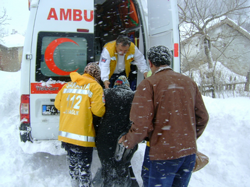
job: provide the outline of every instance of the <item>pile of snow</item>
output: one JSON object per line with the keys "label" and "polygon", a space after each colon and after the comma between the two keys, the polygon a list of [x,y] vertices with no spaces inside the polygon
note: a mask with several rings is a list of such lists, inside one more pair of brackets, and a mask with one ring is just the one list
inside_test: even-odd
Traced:
{"label": "pile of snow", "polygon": [[55,84],[58,83],[63,84],[67,83],[64,81],[54,80],[51,78],[49,78],[49,80],[45,82],[46,81],[40,81],[41,85],[41,86],[52,87],[51,84]]}
{"label": "pile of snow", "polygon": [[[53,187],[57,186],[66,187],[70,187],[70,180],[67,167],[65,151],[60,148],[60,143],[56,141],[30,144],[20,143],[18,130],[19,124],[19,102],[20,72],[13,73],[0,71],[0,79],[2,80],[0,96],[0,125],[1,129],[0,134],[0,145],[1,149],[0,160],[0,186],[9,187]],[[250,170],[250,153],[248,149],[250,146],[249,136],[250,132],[250,98],[244,97],[238,98],[214,99],[207,97],[203,97],[205,103],[210,116],[209,123],[203,134],[198,141],[198,147],[199,151],[207,155],[210,160],[209,164],[201,170],[193,173],[189,187],[196,187],[200,186],[207,187],[240,187],[245,187],[249,186],[248,177]],[[132,163],[137,179],[142,187],[142,182],[140,175],[141,166],[144,152],[145,144],[140,144],[139,148],[133,158]],[[92,165],[93,176],[100,165],[95,150],[94,161]]]}
{"label": "pile of snow", "polygon": [[[244,95],[245,96],[249,96],[249,92],[244,92],[245,85],[243,82],[247,81],[245,76],[242,76],[237,74],[233,72],[222,64],[221,62],[216,62],[215,71],[215,76],[216,84],[218,85],[222,85],[238,83],[242,83],[243,84],[236,84],[235,90],[226,90],[224,86],[224,90],[218,91],[216,93],[216,97],[225,97],[240,96]],[[207,77],[207,73],[209,72],[208,65],[209,64],[204,64],[200,66],[185,72],[183,74],[190,77],[191,78],[196,82],[198,86],[205,85],[211,85],[213,81],[211,77]]]}
{"label": "pile of snow", "polygon": [[[222,64],[221,62],[217,62],[215,68],[215,73],[216,79],[218,82],[225,83],[231,83],[246,82],[246,77],[244,76],[239,75],[233,72]],[[202,80],[202,79],[204,75],[208,72],[208,65],[207,63],[197,67],[199,68],[192,69],[189,71],[184,72],[183,74],[190,77],[196,82],[199,87],[204,80]]]}

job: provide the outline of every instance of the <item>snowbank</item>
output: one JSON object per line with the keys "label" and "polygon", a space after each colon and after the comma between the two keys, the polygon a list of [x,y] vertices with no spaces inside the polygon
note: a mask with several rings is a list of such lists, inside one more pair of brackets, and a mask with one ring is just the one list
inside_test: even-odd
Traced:
{"label": "snowbank", "polygon": [[[216,84],[221,86],[220,89],[215,91],[216,97],[217,98],[240,97],[238,96],[250,96],[250,93],[245,91],[245,82],[247,81],[245,76],[242,76],[237,74],[233,72],[222,64],[221,62],[217,62],[216,65],[214,73]],[[200,66],[192,69],[183,73],[184,75],[188,76],[194,80],[197,84],[199,86],[204,85],[202,86],[211,85],[213,81],[213,77],[208,77],[206,76],[209,71],[208,66],[208,64],[204,64]],[[235,89],[232,89],[226,88],[226,85],[232,85],[235,84]],[[212,92],[207,92],[206,95],[212,97]]]}

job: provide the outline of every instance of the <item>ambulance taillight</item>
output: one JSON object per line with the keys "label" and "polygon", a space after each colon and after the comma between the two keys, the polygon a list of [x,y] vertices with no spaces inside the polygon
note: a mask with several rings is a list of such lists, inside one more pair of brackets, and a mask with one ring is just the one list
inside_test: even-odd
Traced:
{"label": "ambulance taillight", "polygon": [[30,95],[21,95],[20,111],[20,117],[21,123],[26,123],[26,124],[28,123],[29,125],[30,121]]}
{"label": "ambulance taillight", "polygon": [[89,31],[89,29],[77,29],[77,32],[83,32],[88,33]]}

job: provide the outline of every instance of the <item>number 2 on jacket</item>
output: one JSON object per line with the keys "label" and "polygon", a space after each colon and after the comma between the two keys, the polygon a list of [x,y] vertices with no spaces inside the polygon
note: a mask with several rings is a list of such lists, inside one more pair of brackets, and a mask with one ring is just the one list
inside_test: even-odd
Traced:
{"label": "number 2 on jacket", "polygon": [[[71,101],[71,105],[70,108],[78,109],[81,107],[79,106],[82,100],[82,96],[80,96],[80,95],[76,97],[74,94],[74,96],[70,98],[70,95],[68,95],[67,100],[67,107],[68,109]],[[73,106],[75,99],[77,100],[77,103]]]}

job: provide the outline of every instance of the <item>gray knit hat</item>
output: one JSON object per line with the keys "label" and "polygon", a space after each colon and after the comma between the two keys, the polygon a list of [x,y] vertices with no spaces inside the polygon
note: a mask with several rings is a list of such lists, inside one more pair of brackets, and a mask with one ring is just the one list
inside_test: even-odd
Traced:
{"label": "gray knit hat", "polygon": [[161,66],[162,65],[170,65],[172,61],[172,55],[171,51],[166,47],[161,45],[159,46],[155,46],[150,48],[147,53],[148,57],[149,60],[157,67]]}

